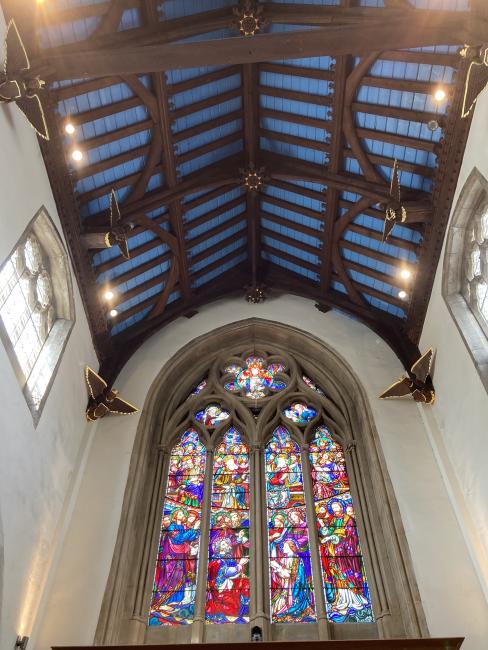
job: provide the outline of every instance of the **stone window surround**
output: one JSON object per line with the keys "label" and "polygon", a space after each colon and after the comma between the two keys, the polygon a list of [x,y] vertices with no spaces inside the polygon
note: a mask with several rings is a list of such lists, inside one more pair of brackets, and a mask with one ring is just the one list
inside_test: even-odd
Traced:
{"label": "stone window surround", "polygon": [[68,255],[58,232],[46,208],[42,206],[31,220],[7,257],[2,262],[2,266],[12,255],[19,245],[25,242],[30,234],[35,235],[49,264],[49,276],[51,281],[56,314],[56,319],[33,367],[31,374],[35,373],[41,365],[47,366],[50,378],[40,402],[37,406],[32,399],[23,374],[18,362],[11,342],[0,318],[0,338],[7,352],[27,404],[31,413],[34,425],[37,426],[52,385],[64,351],[75,322],[74,297]]}
{"label": "stone window surround", "polygon": [[461,192],[452,216],[447,235],[446,246],[443,263],[442,280],[442,294],[449,311],[467,348],[486,391],[488,392],[488,340],[476,316],[462,294],[462,284],[464,277],[464,264],[466,252],[466,231],[471,222],[488,203],[488,181],[475,166],[470,174]]}
{"label": "stone window surround", "polygon": [[[162,370],[151,387],[142,414],[133,450],[117,541],[95,638],[95,644],[234,642],[250,640],[250,628],[256,624],[263,628],[265,640],[311,640],[316,639],[416,637],[429,636],[398,510],[368,403],[363,391],[346,362],[320,341],[291,327],[257,319],[250,319],[215,330],[184,347]],[[318,623],[288,624],[269,624],[269,600],[264,589],[253,589],[249,625],[205,625],[204,617],[206,580],[200,577],[195,620],[192,625],[148,627],[147,623],[161,523],[161,506],[165,488],[169,452],[189,421],[187,414],[208,401],[213,390],[186,400],[192,389],[206,375],[217,358],[223,359],[255,346],[297,362],[289,387],[276,396],[280,403],[301,396],[321,408],[323,420],[347,451],[347,465],[376,621],[372,624],[350,624],[334,625],[326,622],[324,605],[317,605]],[[262,408],[266,426],[256,425],[251,413],[222,388],[218,398],[233,414],[221,430],[233,423],[244,433],[251,448],[252,488],[251,513],[254,523],[252,558],[266,545],[264,511],[260,507],[261,516],[256,516],[257,503],[264,503],[261,451],[279,419],[275,397]],[[255,561],[251,570],[251,585],[267,585],[266,562]],[[297,380],[298,365],[324,390],[330,398],[319,395]],[[218,432],[207,444],[207,467],[212,466],[212,450],[219,441]],[[319,591],[323,598],[322,581],[315,579],[316,600]],[[205,562],[201,560],[199,572],[206,571]],[[301,444],[306,457],[306,442],[303,438]]]}

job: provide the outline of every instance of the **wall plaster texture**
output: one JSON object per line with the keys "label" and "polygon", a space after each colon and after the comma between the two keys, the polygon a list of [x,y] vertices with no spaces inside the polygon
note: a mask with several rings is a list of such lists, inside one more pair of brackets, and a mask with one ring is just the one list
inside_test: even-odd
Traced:
{"label": "wall plaster texture", "polygon": [[[452,258],[453,246],[452,238],[459,235],[452,231],[446,238],[438,267],[420,344],[422,351],[432,346],[435,350],[434,371],[434,383],[436,390],[436,402],[426,415],[426,429],[453,504],[454,511],[464,536],[487,602],[488,594],[488,405],[486,361],[488,357],[488,342],[479,329],[476,337],[476,320],[464,307],[462,298],[448,297],[446,290],[453,282],[452,274],[460,261]],[[449,228],[453,227],[453,216],[461,209],[470,186],[475,181],[479,183],[481,192],[486,190],[488,175],[488,132],[486,125],[488,118],[488,92],[484,91],[478,101],[457,186]]]}
{"label": "wall plaster texture", "polygon": [[[143,405],[153,382],[168,360],[190,341],[218,327],[244,319],[256,317],[286,324],[305,331],[323,341],[345,360],[363,387],[373,416],[400,511],[429,630],[432,636],[461,635],[466,637],[465,650],[483,650],[488,636],[488,610],[470,557],[431,446],[421,413],[411,401],[379,401],[377,395],[402,373],[401,364],[387,345],[365,326],[336,311],[323,314],[313,309],[313,303],[302,298],[283,296],[270,299],[262,305],[249,305],[242,299],[227,299],[205,306],[191,319],[179,319],[156,334],[137,351],[123,370],[116,383],[123,396],[139,406]],[[144,412],[129,418],[107,418],[100,423],[92,444],[64,546],[49,596],[36,650],[45,650],[52,645],[91,644],[94,639],[115,546],[135,435]]]}
{"label": "wall plaster texture", "polygon": [[[95,430],[88,427],[84,417],[86,401],[83,373],[85,363],[97,365],[89,330],[78,290],[74,287],[74,302],[76,320],[39,422],[36,428],[4,346],[0,344],[0,518],[4,534],[0,536],[0,649],[13,648],[17,634],[35,635],[36,623],[41,615],[51,568],[55,565],[62,538],[71,495],[76,484],[75,478],[88,438]],[[61,229],[56,208],[35,133],[15,106],[1,105],[0,110],[0,129],[2,148],[0,159],[0,261],[6,258],[38,210],[44,205],[60,233]],[[5,23],[0,11],[0,41],[5,31]],[[35,641],[29,647],[34,650]]]}

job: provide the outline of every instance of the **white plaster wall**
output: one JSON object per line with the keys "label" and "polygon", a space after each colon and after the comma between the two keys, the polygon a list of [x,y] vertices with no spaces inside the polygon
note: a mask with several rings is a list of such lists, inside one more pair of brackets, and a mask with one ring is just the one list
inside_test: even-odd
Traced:
{"label": "white plaster wall", "polygon": [[[421,340],[421,350],[433,346],[436,352],[434,378],[436,401],[432,409],[432,422],[431,437],[434,450],[439,459],[456,512],[461,523],[488,602],[488,396],[466,347],[442,296],[442,270],[445,251],[443,250],[437,272]],[[453,204],[453,211],[465,182],[475,166],[488,179],[488,90],[478,100]]]}
{"label": "white plaster wall", "polygon": [[[57,542],[62,536],[62,525],[76,469],[79,465],[89,432],[84,417],[86,394],[83,381],[83,368],[86,363],[97,365],[86,319],[78,291],[75,285],[76,322],[69,339],[55,380],[38,425],[34,429],[32,418],[4,348],[0,342],[0,517],[3,523],[4,543],[4,570],[3,601],[0,605],[0,649],[11,650],[18,633],[29,634],[33,632],[37,612],[42,603],[43,587],[48,577],[49,568],[56,557]],[[15,106],[0,106],[0,262],[6,258],[32,218],[43,203],[61,234],[57,212],[35,134]],[[2,43],[5,26],[0,10],[0,39]]]}
{"label": "white plaster wall", "polygon": [[[183,346],[195,338],[217,327],[254,316],[272,320],[300,328],[321,339],[336,350],[352,368],[365,388],[371,406],[403,520],[430,632],[434,636],[455,635],[466,636],[465,650],[485,650],[488,636],[488,610],[485,601],[430,444],[419,409],[409,401],[379,401],[377,395],[402,373],[402,367],[393,352],[370,329],[338,312],[319,313],[309,300],[284,295],[259,305],[249,305],[242,299],[228,299],[206,306],[191,320],[179,319],[156,334],[137,351],[122,372],[115,385],[124,397],[142,407],[151,384],[164,364]],[[48,602],[36,650],[45,650],[52,645],[90,645],[93,640],[115,543],[132,448],[140,415],[127,418],[107,418],[101,422],[94,438],[73,516]]]}

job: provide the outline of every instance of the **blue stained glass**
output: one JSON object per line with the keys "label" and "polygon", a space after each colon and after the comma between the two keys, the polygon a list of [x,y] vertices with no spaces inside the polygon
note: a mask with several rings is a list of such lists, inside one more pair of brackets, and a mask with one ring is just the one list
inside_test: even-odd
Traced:
{"label": "blue stained glass", "polygon": [[224,421],[230,417],[230,413],[217,404],[209,404],[202,410],[197,412],[195,415],[196,420],[203,423],[206,427],[210,428],[214,428]]}
{"label": "blue stained glass", "polygon": [[317,411],[311,406],[296,402],[287,407],[283,412],[285,417],[289,419],[295,423],[300,425],[304,425],[313,419],[317,415]]}
{"label": "blue stained glass", "polygon": [[200,535],[201,508],[203,497],[206,454],[205,449],[199,440],[197,431],[191,428],[182,435],[180,442],[171,450],[167,486],[163,509],[160,541],[148,624],[152,626],[189,624],[193,621]]}
{"label": "blue stained glass", "polygon": [[316,621],[309,544],[299,445],[292,440],[287,428],[280,426],[275,431],[265,450],[268,531],[269,549],[271,622],[290,623]]}
{"label": "blue stained glass", "polygon": [[192,390],[191,395],[197,395],[201,393],[203,391],[207,384],[207,379],[205,378]]}
{"label": "blue stained glass", "polygon": [[249,623],[249,449],[242,441],[240,432],[232,426],[225,434],[223,442],[217,447],[214,458],[214,470],[211,503],[211,519],[207,591],[206,618],[207,623]]}
{"label": "blue stained glass", "polygon": [[319,541],[320,554],[328,620],[335,623],[344,623],[373,622],[374,618],[359,540],[342,445],[334,440],[325,425],[316,429],[314,438],[309,447],[309,454]]}

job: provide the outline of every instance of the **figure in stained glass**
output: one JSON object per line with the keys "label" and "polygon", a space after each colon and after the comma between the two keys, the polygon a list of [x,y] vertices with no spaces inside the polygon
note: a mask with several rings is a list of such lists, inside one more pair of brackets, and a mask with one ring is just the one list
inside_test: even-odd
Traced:
{"label": "figure in stained glass", "polygon": [[197,431],[190,429],[183,434],[180,442],[171,450],[167,487],[163,510],[160,540],[149,619],[149,625],[174,625],[191,623],[193,619],[195,590],[200,539],[201,506],[203,498],[203,483],[205,468],[205,449],[199,441]]}
{"label": "figure in stained glass", "polygon": [[283,412],[286,417],[297,424],[302,425],[306,424],[316,416],[317,412],[312,406],[303,404],[303,403],[296,402],[287,407]]}
{"label": "figure in stained glass", "polygon": [[202,422],[206,427],[210,428],[214,428],[224,421],[230,417],[230,413],[217,404],[209,404],[202,410],[197,412],[195,415],[196,420]]}
{"label": "figure in stained glass", "polygon": [[270,593],[272,622],[310,622],[315,620],[315,614],[308,534],[299,447],[293,440],[285,427],[281,426],[276,429],[265,450],[266,466],[266,480],[268,515],[268,530],[270,565]]}
{"label": "figure in stained glass", "polygon": [[328,620],[336,623],[347,622],[370,622],[374,621],[357,529],[342,446],[334,440],[326,427],[320,425],[317,429],[309,450],[320,550]]}
{"label": "figure in stained glass", "polygon": [[280,363],[274,363],[267,366],[266,361],[261,357],[251,356],[246,359],[246,367],[242,368],[236,364],[231,364],[224,369],[224,372],[235,375],[235,379],[231,382],[225,383],[224,387],[231,392],[242,392],[247,397],[253,399],[260,399],[266,396],[269,391],[277,392],[287,387],[285,382],[276,378],[275,375],[286,371],[285,365]]}
{"label": "figure in stained glass", "polygon": [[211,520],[207,591],[206,620],[210,623],[249,623],[249,549],[250,545],[249,530],[249,452],[247,446],[242,442],[240,433],[235,427],[230,427],[215,452],[213,482],[211,504]]}

